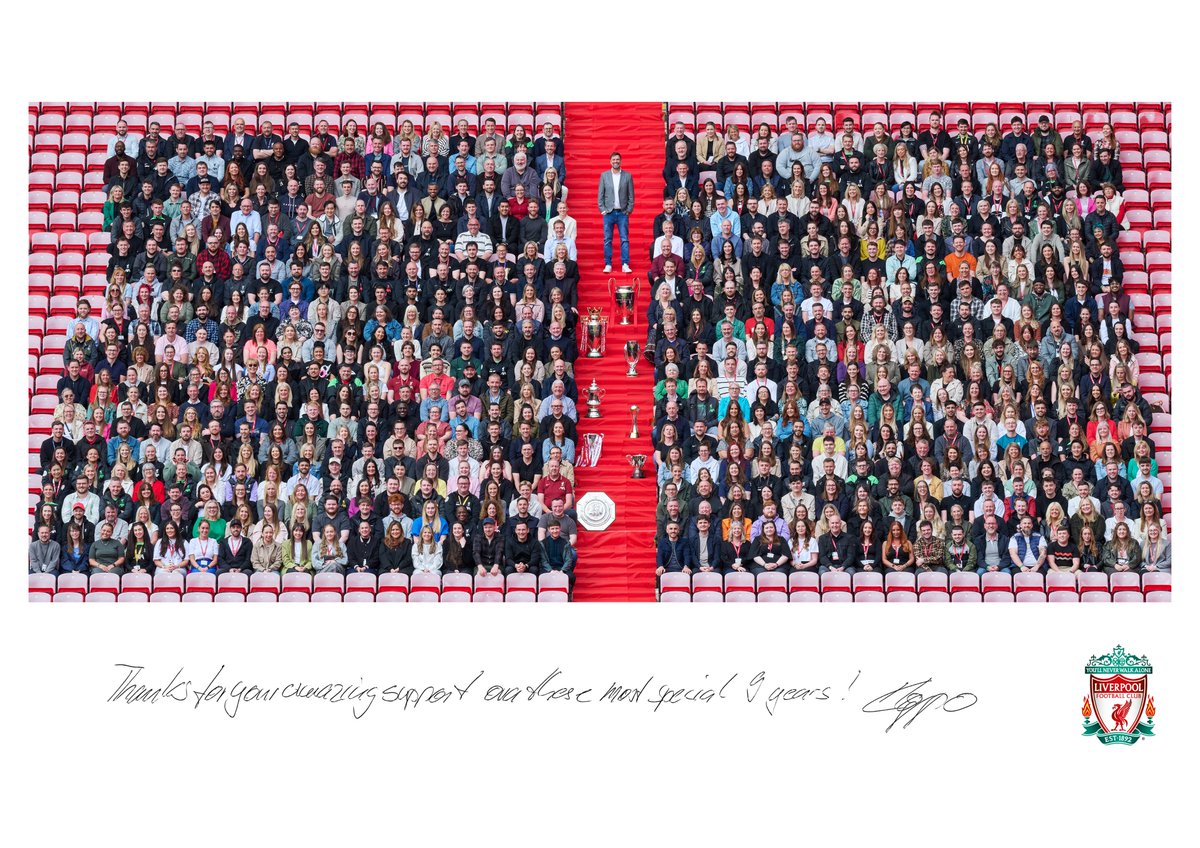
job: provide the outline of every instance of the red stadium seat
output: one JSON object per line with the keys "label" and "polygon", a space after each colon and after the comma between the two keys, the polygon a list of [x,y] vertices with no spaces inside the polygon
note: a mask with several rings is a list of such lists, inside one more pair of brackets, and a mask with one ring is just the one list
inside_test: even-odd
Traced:
{"label": "red stadium seat", "polygon": [[313,589],[313,575],[292,570],[282,575],[281,588],[282,592],[299,592],[307,594],[311,594]]}
{"label": "red stadium seat", "polygon": [[818,574],[813,570],[792,573],[788,578],[788,584],[789,594],[794,601],[796,595],[819,595],[820,580]]}
{"label": "red stadium seat", "polygon": [[[672,594],[686,594],[691,595],[691,580],[688,575],[677,572],[670,572],[661,575],[659,584],[660,598]],[[521,575],[510,575],[509,580],[514,577]],[[709,594],[707,591],[696,594]]]}
{"label": "red stadium seat", "polygon": [[924,595],[932,592],[937,593],[949,593],[949,583],[947,575],[937,572],[921,572],[916,575],[918,593],[924,601]]}

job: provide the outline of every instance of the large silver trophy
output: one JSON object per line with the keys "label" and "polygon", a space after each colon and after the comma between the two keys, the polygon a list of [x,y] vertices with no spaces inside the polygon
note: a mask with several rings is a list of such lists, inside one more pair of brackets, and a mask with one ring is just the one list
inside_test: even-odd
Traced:
{"label": "large silver trophy", "polygon": [[586,323],[586,330],[587,358],[598,358],[602,356],[605,350],[608,319],[602,315],[600,307],[588,307],[588,317]]}
{"label": "large silver trophy", "polygon": [[586,404],[587,410],[586,418],[601,418],[600,403],[607,391],[600,387],[594,378],[587,390],[587,399]]}

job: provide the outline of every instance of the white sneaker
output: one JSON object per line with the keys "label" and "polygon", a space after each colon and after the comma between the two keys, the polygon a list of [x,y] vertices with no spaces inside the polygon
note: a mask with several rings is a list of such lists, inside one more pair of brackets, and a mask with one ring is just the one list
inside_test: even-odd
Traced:
{"label": "white sneaker", "polygon": [[626,264],[622,264],[622,272],[627,274],[632,273],[631,267]]}
{"label": "white sneaker", "polygon": [[611,273],[612,269],[612,265],[605,265],[602,273]]}

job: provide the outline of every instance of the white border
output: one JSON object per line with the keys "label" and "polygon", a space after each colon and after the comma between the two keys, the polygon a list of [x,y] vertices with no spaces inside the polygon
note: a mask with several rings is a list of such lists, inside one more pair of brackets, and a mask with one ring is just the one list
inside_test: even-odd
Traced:
{"label": "white border", "polygon": [[[767,838],[832,844],[1039,845],[1098,836],[1167,845],[1191,843],[1183,763],[1195,763],[1195,677],[1189,661],[1197,582],[1185,552],[1195,549],[1195,529],[1180,520],[1174,603],[1160,606],[882,606],[871,608],[592,606],[426,608],[83,606],[68,610],[26,604],[21,564],[9,563],[0,597],[10,671],[4,678],[7,828],[23,844],[137,844],[166,836],[174,845],[324,842],[435,837],[445,844],[730,844]],[[115,12],[62,2],[8,11],[13,43],[3,59],[10,87],[4,173],[10,236],[3,247],[13,280],[25,277],[25,113],[29,99],[265,97],[417,99],[518,96],[551,99],[683,98],[887,99],[1099,96],[1174,100],[1177,166],[1173,177],[1183,199],[1197,196],[1188,94],[1193,16],[1156,3],[1064,9],[988,9],[986,23],[944,6],[759,7],[647,6],[613,1],[582,10],[565,4],[525,7],[516,21],[494,20],[513,6],[444,7],[435,16],[438,43],[461,41],[470,58],[427,86],[420,65],[400,55],[401,45],[420,45],[421,9],[356,7],[327,29],[328,5],[295,16],[312,35],[287,36],[280,7],[267,11],[126,6]],[[308,704],[252,711],[232,722],[209,713],[106,705],[118,662],[144,662],[159,678],[184,664],[198,679],[219,660],[234,674],[268,680],[358,677],[435,682],[479,670],[522,684],[560,665],[571,679],[668,679],[681,685],[761,669],[787,685],[842,684],[863,670],[846,702],[786,705],[773,717],[731,702],[659,710],[543,706],[375,713],[355,722],[342,707]],[[1153,661],[1158,735],[1131,748],[1107,748],[1079,736],[1086,659],[1119,643]],[[979,705],[959,715],[931,715],[890,734],[853,708],[863,689],[928,675],[949,687],[978,694]],[[334,75],[316,74],[263,59],[264,33],[288,55],[313,63],[360,23],[378,48],[348,35]],[[25,556],[25,487],[0,491],[0,526],[14,560]],[[12,391],[25,388],[24,309],[0,313]],[[1185,368],[1175,373],[1175,420],[1195,415],[1196,377]],[[201,84],[243,38],[253,53],[241,71],[219,69],[217,92]],[[141,41],[154,31],[176,39],[183,61],[157,57]],[[1185,481],[1200,472],[1178,429],[1174,474]],[[1178,315],[1197,314],[1196,286],[1179,284],[1174,295]],[[856,43],[885,58],[881,68],[842,59]],[[1196,265],[1177,236],[1175,278],[1187,282]],[[24,480],[23,450],[3,452],[6,479]],[[25,444],[20,416],[0,420],[0,439]],[[1182,516],[1196,506],[1195,494],[1180,486],[1174,507]],[[1178,204],[1175,231],[1186,234],[1194,206]],[[354,71],[366,55],[379,56],[386,73]],[[922,75],[917,83],[890,72],[898,63]],[[582,45],[563,32],[597,34]],[[376,16],[393,33],[375,34]]]}

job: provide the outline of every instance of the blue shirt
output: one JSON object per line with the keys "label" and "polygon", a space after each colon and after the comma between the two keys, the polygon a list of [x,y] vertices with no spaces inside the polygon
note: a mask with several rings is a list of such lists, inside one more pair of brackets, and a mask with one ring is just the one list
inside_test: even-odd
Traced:
{"label": "blue shirt", "polygon": [[[727,395],[720,400],[718,407],[718,419],[724,419],[732,396]],[[750,416],[750,410],[748,400],[743,396],[739,396],[738,400],[744,419],[749,420]]]}
{"label": "blue shirt", "polygon": [[130,436],[128,436],[123,439],[118,436],[113,436],[108,441],[108,461],[110,465],[116,460],[118,450],[121,444],[128,444],[131,449],[131,457],[136,463],[139,459],[139,441]]}
{"label": "blue shirt", "polygon": [[732,224],[732,235],[739,238],[741,234],[741,226],[740,217],[727,207],[723,217],[716,209],[710,216],[710,224],[712,235],[714,239],[720,236],[721,232],[721,224],[725,221],[730,221]]}

